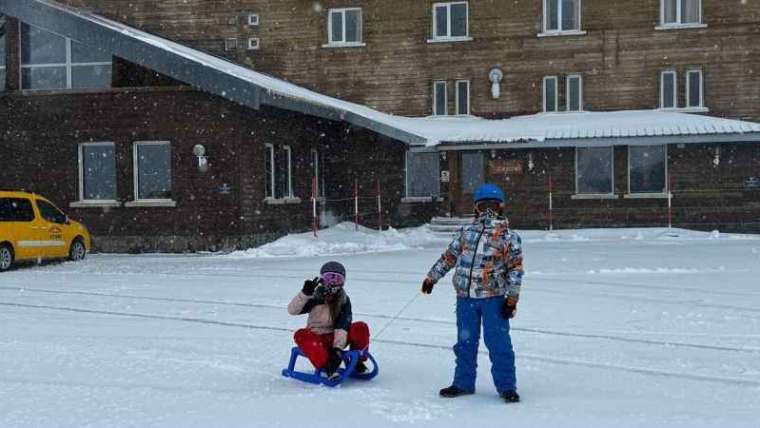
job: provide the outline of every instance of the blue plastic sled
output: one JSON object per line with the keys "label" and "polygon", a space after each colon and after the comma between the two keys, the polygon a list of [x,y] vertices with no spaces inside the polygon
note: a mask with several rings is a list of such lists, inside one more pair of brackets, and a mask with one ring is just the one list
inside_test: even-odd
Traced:
{"label": "blue plastic sled", "polygon": [[[305,357],[305,354],[301,351],[299,347],[293,347],[291,351],[291,357],[287,368],[282,370],[282,376],[292,378],[305,382],[315,384],[321,384],[330,387],[335,387],[340,384],[348,378],[360,380],[370,380],[377,376],[379,370],[376,361],[370,353],[366,350],[360,351],[356,350],[348,351],[343,353],[343,360],[346,368],[338,368],[339,376],[332,380],[328,379],[323,373],[323,369],[317,369],[312,373],[307,373],[294,370],[298,356]],[[361,357],[366,357],[372,362],[372,370],[365,373],[355,373],[355,368]]]}

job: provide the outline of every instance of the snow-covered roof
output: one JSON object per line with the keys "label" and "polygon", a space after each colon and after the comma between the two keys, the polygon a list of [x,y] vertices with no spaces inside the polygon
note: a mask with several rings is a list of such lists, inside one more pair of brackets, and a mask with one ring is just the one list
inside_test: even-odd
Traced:
{"label": "snow-covered roof", "polygon": [[496,143],[524,147],[574,145],[652,143],[667,137],[669,142],[760,141],[760,124],[749,122],[669,111],[651,110],[603,112],[546,113],[499,120],[489,120],[472,117],[439,117],[411,118],[387,114],[362,105],[331,97],[233,63],[229,61],[89,12],[61,5],[49,0],[18,1],[14,0],[0,0],[0,10],[31,24],[57,32],[99,49],[109,50],[117,55],[186,82],[197,88],[255,108],[263,103],[351,123],[413,145],[465,145]]}

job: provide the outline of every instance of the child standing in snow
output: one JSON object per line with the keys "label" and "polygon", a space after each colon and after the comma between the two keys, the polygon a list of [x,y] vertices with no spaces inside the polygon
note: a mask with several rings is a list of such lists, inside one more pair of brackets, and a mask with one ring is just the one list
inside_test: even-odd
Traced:
{"label": "child standing in snow", "polygon": [[[316,368],[324,370],[329,378],[337,377],[343,351],[348,346],[353,350],[366,350],[369,345],[369,327],[363,322],[352,323],[352,312],[350,300],[344,289],[346,274],[344,266],[337,262],[328,262],[320,269],[320,277],[305,281],[301,292],[293,298],[288,307],[289,314],[294,315],[308,314],[307,327],[296,331],[294,338],[297,345]],[[358,373],[364,373],[368,369],[363,360],[359,361],[354,369]]]}

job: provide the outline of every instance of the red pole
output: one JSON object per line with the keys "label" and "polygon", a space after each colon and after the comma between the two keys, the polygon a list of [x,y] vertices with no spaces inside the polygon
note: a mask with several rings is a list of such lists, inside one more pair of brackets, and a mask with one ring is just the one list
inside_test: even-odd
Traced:
{"label": "red pole", "polygon": [[377,203],[379,220],[378,221],[378,230],[381,231],[383,230],[383,222],[382,207],[381,190],[381,186],[379,178],[377,180]]}
{"label": "red pole", "polygon": [[548,178],[549,201],[548,211],[549,229],[551,231],[553,231],[553,188],[552,177],[550,174]]}
{"label": "red pole", "polygon": [[355,222],[355,226],[357,232],[359,228],[359,216],[358,183],[358,179],[355,179],[354,194],[354,200]]}
{"label": "red pole", "polygon": [[317,178],[313,176],[312,183],[312,191],[313,223],[313,233],[315,238],[317,237],[318,223],[317,200]]}

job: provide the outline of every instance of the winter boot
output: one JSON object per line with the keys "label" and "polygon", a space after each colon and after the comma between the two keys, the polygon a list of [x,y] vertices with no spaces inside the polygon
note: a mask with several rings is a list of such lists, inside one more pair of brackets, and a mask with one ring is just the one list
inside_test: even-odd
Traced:
{"label": "winter boot", "polygon": [[510,403],[515,403],[520,402],[520,397],[518,393],[516,391],[512,390],[513,391],[506,391],[500,394],[501,397],[505,402]]}
{"label": "winter boot", "polygon": [[363,374],[367,372],[368,368],[364,361],[358,361],[355,367],[354,372],[358,374]]}
{"label": "winter boot", "polygon": [[464,395],[469,395],[474,393],[472,392],[466,391],[454,385],[450,386],[440,390],[439,395],[446,398],[453,398],[458,397]]}

